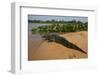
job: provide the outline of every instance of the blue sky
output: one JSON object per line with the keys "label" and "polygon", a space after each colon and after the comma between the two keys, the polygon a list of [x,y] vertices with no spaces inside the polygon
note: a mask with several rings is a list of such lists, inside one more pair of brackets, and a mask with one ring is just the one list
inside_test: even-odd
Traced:
{"label": "blue sky", "polygon": [[88,22],[88,17],[75,16],[56,16],[44,15],[28,15],[28,20],[42,20],[43,21],[50,20],[55,19],[53,20],[59,21],[63,20],[66,21],[70,21],[74,20],[84,22]]}

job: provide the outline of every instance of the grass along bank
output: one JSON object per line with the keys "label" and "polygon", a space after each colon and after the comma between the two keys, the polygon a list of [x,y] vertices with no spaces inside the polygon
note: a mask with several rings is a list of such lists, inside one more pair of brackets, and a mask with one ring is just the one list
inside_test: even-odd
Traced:
{"label": "grass along bank", "polygon": [[80,22],[81,23],[77,22],[75,23],[51,23],[50,25],[40,26],[36,28],[32,28],[32,30],[31,30],[33,34],[37,33],[41,34],[48,33],[61,33],[68,32],[66,33],[72,32],[85,31],[89,30],[88,29],[88,25],[87,27],[88,23],[84,23]]}

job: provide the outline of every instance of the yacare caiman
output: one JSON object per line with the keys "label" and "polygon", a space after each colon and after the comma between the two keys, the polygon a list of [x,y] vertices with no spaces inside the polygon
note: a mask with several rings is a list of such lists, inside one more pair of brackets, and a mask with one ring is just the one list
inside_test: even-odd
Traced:
{"label": "yacare caiman", "polygon": [[88,53],[86,52],[80,48],[76,45],[72,43],[63,37],[62,37],[55,33],[50,33],[48,34],[44,34],[42,37],[46,40],[48,40],[48,42],[55,42],[60,44],[68,48],[74,49],[82,52],[86,54]]}

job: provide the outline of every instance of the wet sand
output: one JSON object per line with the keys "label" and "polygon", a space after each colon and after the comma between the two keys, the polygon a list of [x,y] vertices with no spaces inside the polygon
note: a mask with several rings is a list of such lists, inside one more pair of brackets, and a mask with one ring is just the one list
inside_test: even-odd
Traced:
{"label": "wet sand", "polygon": [[[32,39],[30,43],[29,41],[28,56],[28,60],[44,60],[59,59],[72,59],[87,58],[88,56],[88,54],[86,54],[80,51],[73,49],[68,48],[60,44],[53,42],[44,41],[40,41],[37,39],[35,40],[32,41]],[[78,32],[70,33],[60,34],[60,36],[61,36],[67,39],[67,40],[81,48],[83,50],[87,52],[88,52],[88,42],[87,44],[88,40],[87,42],[88,36],[88,35],[86,31],[80,31],[82,32]]]}

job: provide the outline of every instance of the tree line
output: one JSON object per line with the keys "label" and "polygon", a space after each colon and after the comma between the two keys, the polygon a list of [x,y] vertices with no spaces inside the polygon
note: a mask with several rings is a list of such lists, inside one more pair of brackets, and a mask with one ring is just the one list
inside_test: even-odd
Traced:
{"label": "tree line", "polygon": [[53,19],[51,20],[45,20],[47,21],[39,20],[28,20],[29,23],[82,23],[84,22],[74,20],[70,21],[66,21],[62,20],[58,21]]}

